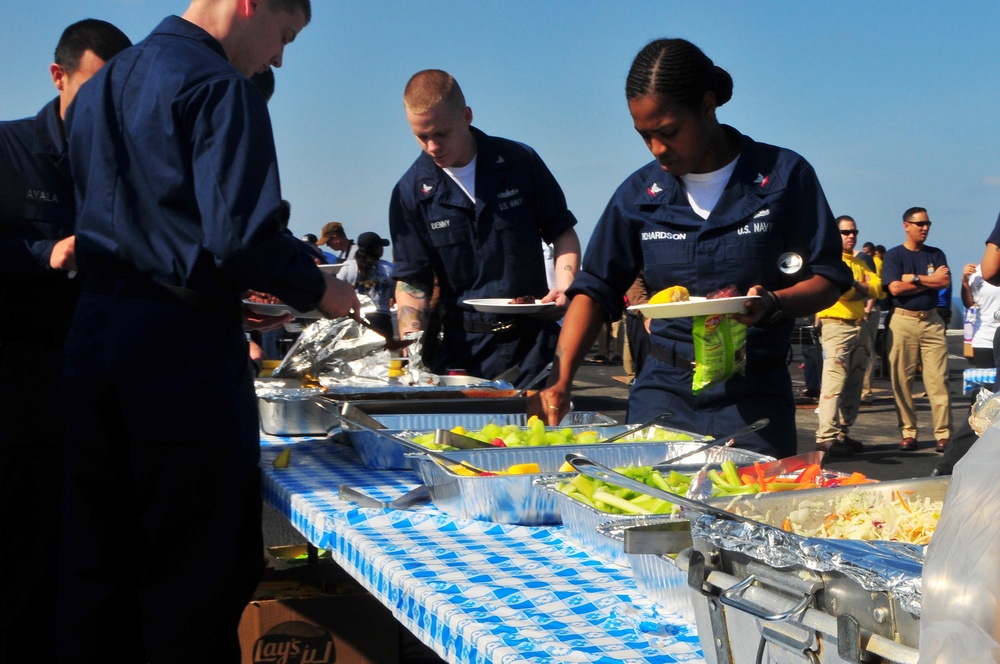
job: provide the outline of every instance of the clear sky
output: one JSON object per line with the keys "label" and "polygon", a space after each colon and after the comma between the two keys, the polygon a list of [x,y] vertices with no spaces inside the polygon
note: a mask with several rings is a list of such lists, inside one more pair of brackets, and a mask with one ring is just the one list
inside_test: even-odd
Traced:
{"label": "clear sky", "polygon": [[[945,250],[955,273],[967,262],[977,262],[1000,209],[1000,11],[997,0],[964,2],[801,1],[537,0],[313,0],[314,21],[286,51],[271,107],[284,195],[292,204],[291,228],[296,234],[317,233],[325,221],[341,220],[351,238],[368,229],[388,235],[387,210],[391,188],[420,152],[405,121],[400,95],[411,73],[431,67],[449,70],[461,83],[479,129],[533,145],[559,180],[580,223],[578,230],[584,245],[612,192],[628,174],[652,159],[632,127],[624,97],[624,80],[633,57],[647,41],[660,37],[684,37],[696,43],[735,79],[733,100],[718,110],[719,119],[758,140],[796,150],[814,165],[834,213],[855,216],[863,240],[893,246],[903,241],[901,212],[912,205],[926,206],[934,223],[928,242]],[[55,94],[47,69],[63,27],[88,16],[112,21],[138,42],[168,13],[184,13],[186,0],[37,0],[5,3],[0,55],[0,119],[33,116]]]}

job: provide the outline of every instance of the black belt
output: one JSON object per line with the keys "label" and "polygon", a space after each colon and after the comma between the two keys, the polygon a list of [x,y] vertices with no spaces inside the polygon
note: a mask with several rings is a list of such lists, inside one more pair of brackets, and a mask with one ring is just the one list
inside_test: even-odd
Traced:
{"label": "black belt", "polygon": [[[650,342],[649,352],[653,357],[662,362],[678,368],[693,371],[695,367],[695,362],[694,358],[678,353],[674,350],[670,350]],[[747,370],[754,373],[759,373],[779,369],[787,366],[787,362],[780,358],[764,358],[756,360],[748,358],[747,365]]]}
{"label": "black belt", "polygon": [[89,275],[84,286],[85,292],[116,297],[144,299],[185,306],[204,312],[240,319],[241,315],[241,303],[233,294],[223,294],[207,293],[171,285],[157,283],[147,279],[132,277],[114,277],[102,275]]}
{"label": "black belt", "polygon": [[660,361],[675,367],[684,369],[693,370],[695,366],[695,361],[693,357],[686,356],[676,352],[676,350],[669,350],[651,342],[649,351],[652,356]]}
{"label": "black belt", "polygon": [[466,332],[478,334],[511,334],[518,330],[518,321],[514,319],[502,319],[492,323],[471,319],[464,319],[462,323],[463,328]]}

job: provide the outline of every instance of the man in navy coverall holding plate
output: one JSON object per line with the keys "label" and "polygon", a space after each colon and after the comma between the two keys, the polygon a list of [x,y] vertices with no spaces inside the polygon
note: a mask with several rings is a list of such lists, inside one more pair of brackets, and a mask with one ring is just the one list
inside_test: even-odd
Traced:
{"label": "man in navy coverall holding plate", "polygon": [[329,317],[344,316],[358,305],[353,287],[321,272],[300,241],[279,227],[281,197],[274,143],[266,102],[249,76],[281,65],[283,52],[311,18],[310,0],[194,0],[182,17],[168,16],[144,41],[118,55],[81,91],[67,119],[70,159],[78,199],[76,257],[86,280],[66,346],[66,387],[72,419],[62,536],[73,543],[61,562],[59,631],[61,662],[106,662],[112,645],[115,659],[136,662],[240,662],[237,624],[263,570],[258,419],[240,296],[249,289],[270,293],[299,311],[317,308]]}

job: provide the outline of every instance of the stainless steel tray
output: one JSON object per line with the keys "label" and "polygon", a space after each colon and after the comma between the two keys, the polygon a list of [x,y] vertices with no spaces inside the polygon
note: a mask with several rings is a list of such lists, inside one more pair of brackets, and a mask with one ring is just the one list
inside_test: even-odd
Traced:
{"label": "stainless steel tray", "polygon": [[692,519],[693,548],[677,558],[680,569],[694,570],[688,577],[696,584],[695,607],[700,636],[707,662],[751,661],[737,656],[766,634],[768,653],[783,651],[789,634],[798,634],[799,643],[807,641],[816,662],[866,661],[870,654],[891,662],[917,662],[924,546],[891,542],[809,538],[784,531],[780,525],[789,512],[808,500],[816,502],[821,513],[846,493],[858,491],[890,495],[899,490],[912,499],[944,500],[951,477],[931,477],[796,492],[792,495],[776,494],[735,501],[732,508],[762,524],[737,523],[707,515]]}
{"label": "stainless steel tray", "polygon": [[[516,392],[511,389],[499,389],[495,383],[456,383],[455,379],[474,380],[467,377],[442,377],[449,379],[447,384],[438,387],[356,388],[342,386],[335,389],[323,388],[303,388],[301,379],[264,378],[256,380],[261,429],[267,434],[289,436],[309,435],[314,436],[326,435],[341,424],[334,410],[344,403],[370,404],[371,412],[433,412],[448,409],[464,412],[489,412],[494,408],[527,411],[527,398],[513,396]],[[320,397],[334,406],[327,410],[314,401],[314,397]]]}
{"label": "stainless steel tray", "polygon": [[284,436],[302,436],[306,435],[317,436],[326,435],[339,426],[340,421],[336,414],[336,404],[330,401],[326,409],[314,400],[322,393],[319,389],[312,390],[297,388],[288,388],[280,392],[258,397],[258,408],[261,429],[268,434]]}
{"label": "stainless steel tray", "polygon": [[[562,500],[554,493],[534,484],[547,481],[554,483],[572,477],[575,473],[554,475],[565,460],[565,455],[572,452],[585,454],[590,458],[610,466],[653,465],[678,455],[687,448],[698,447],[699,442],[627,442],[541,447],[518,447],[449,451],[447,456],[459,462],[463,460],[481,469],[493,471],[506,469],[515,464],[535,462],[539,464],[542,474],[483,476],[463,476],[450,471],[428,456],[417,453],[408,454],[437,506],[450,515],[463,518],[524,525],[546,525],[562,523],[562,510],[568,501],[587,507],[561,494]],[[727,450],[742,458],[770,459],[751,451]],[[604,515],[611,518],[622,518],[617,515]],[[686,472],[682,466],[678,472]]]}
{"label": "stainless steel tray", "polygon": [[817,572],[798,565],[782,569],[776,569],[738,553],[715,549],[696,539],[694,546],[677,555],[676,566],[688,578],[698,634],[706,664],[752,664],[760,662],[840,664],[872,661],[902,664],[918,664],[919,619],[901,608],[891,592],[869,592],[840,572]]}
{"label": "stainless steel tray", "polygon": [[755,560],[774,568],[798,566],[819,572],[836,571],[841,572],[869,592],[890,592],[901,609],[919,617],[921,577],[924,554],[924,546],[898,542],[828,539],[802,536],[783,530],[781,526],[786,516],[804,501],[819,503],[818,512],[831,507],[845,494],[857,491],[891,496],[894,491],[906,492],[910,499],[943,500],[950,485],[950,476],[887,481],[871,484],[827,488],[787,493],[766,494],[735,500],[712,499],[707,502],[732,510],[761,522],[759,527],[708,516],[700,516],[692,521],[692,532],[695,540],[728,551],[744,554]]}

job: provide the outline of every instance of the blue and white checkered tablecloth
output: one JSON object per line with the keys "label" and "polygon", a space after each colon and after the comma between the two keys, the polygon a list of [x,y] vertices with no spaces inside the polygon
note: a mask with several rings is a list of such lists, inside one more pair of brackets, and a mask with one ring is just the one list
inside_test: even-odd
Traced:
{"label": "blue and white checkered tablecloth", "polygon": [[963,370],[963,394],[968,394],[981,388],[985,388],[992,391],[996,378],[996,368],[972,368]]}
{"label": "blue and white checkered tablecloth", "polygon": [[[564,539],[562,527],[522,527],[451,518],[430,504],[408,510],[362,509],[337,497],[337,485],[348,484],[384,501],[399,497],[420,483],[413,472],[364,469],[352,449],[325,441],[296,441],[261,447],[265,500],[279,511],[315,546],[331,550],[335,560],[368,588],[409,629],[449,662],[496,664],[574,662],[644,664],[704,661],[694,625],[642,598],[628,569],[605,563]],[[270,463],[287,444],[294,444],[289,468],[275,470]]]}

